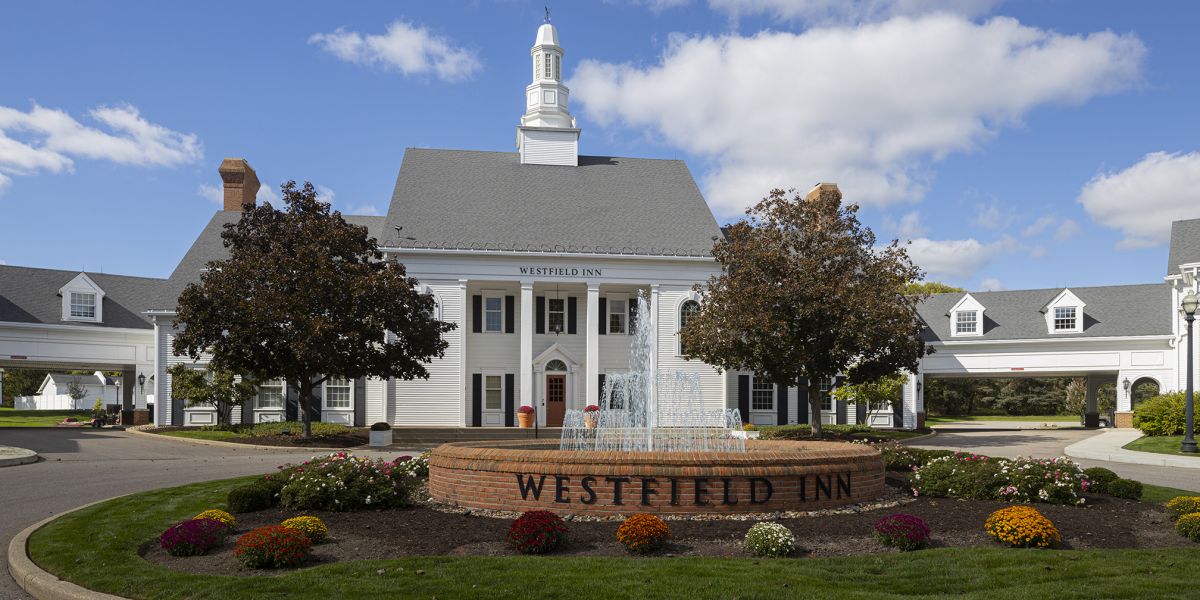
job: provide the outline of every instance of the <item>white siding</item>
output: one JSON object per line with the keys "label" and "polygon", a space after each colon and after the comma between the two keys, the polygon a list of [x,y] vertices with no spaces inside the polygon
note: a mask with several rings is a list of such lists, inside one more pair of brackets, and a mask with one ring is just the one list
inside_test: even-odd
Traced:
{"label": "white siding", "polygon": [[521,162],[527,164],[578,166],[578,131],[551,131],[523,129],[520,131],[521,141]]}
{"label": "white siding", "polygon": [[[679,311],[684,301],[695,296],[689,286],[660,286],[658,295],[657,328],[657,367],[663,371],[683,371],[697,374],[700,379],[701,390],[704,407],[708,410],[713,410],[730,407],[728,401],[729,395],[726,389],[726,377],[714,367],[698,360],[685,360],[679,352],[678,333],[680,326]],[[736,407],[736,388],[733,395],[733,407]]]}
{"label": "white siding", "polygon": [[[463,395],[460,380],[460,370],[463,358],[463,339],[471,335],[467,316],[469,312],[469,294],[467,300],[468,306],[464,306],[460,297],[460,289],[457,282],[426,282],[439,301],[441,320],[458,323],[458,328],[445,336],[448,345],[443,358],[427,365],[430,379],[394,380],[394,401],[392,423],[399,426],[429,425],[438,426],[463,426],[466,420],[466,410],[462,401]],[[368,415],[368,422],[376,418]]]}

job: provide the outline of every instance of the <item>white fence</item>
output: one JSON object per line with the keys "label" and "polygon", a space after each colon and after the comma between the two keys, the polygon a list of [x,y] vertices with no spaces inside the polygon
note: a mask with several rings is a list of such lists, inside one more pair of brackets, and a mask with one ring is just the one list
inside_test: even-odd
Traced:
{"label": "white fence", "polygon": [[83,410],[92,408],[96,398],[83,398],[77,401],[73,400],[68,394],[53,395],[25,396],[14,398],[14,408],[20,410]]}

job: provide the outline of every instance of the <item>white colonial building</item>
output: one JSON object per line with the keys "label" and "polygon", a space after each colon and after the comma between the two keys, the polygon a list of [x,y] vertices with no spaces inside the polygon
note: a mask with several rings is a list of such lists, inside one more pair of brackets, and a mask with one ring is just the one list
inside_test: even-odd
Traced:
{"label": "white colonial building", "polygon": [[[777,386],[748,373],[724,373],[680,354],[679,331],[701,299],[696,290],[720,269],[709,252],[722,233],[683,161],[579,155],[580,130],[569,110],[569,89],[563,84],[564,52],[553,25],[541,25],[531,52],[532,76],[516,131],[517,152],[408,149],[403,156],[387,216],[346,216],[378,240],[388,260],[399,260],[437,302],[437,317],[457,324],[444,357],[429,365],[430,378],[416,381],[328,379],[312,405],[321,420],[360,426],[383,420],[398,426],[512,427],[519,406],[536,406],[540,426],[559,425],[565,411],[598,403],[607,375],[627,371],[633,323],[648,318],[657,332],[653,366],[697,373],[708,408],[739,408],[745,420],[757,424],[807,423],[807,390]],[[904,400],[875,413],[822,395],[822,422],[914,427],[923,419],[922,384],[927,378],[1008,375],[1087,375],[1094,381],[1152,378],[1167,390],[1180,386],[1181,325],[1174,307],[1183,288],[1194,287],[1200,262],[1200,221],[1177,222],[1168,280],[1148,285],[937,295],[921,306],[928,341],[937,348],[905,387]],[[189,360],[171,353],[177,295],[212,261],[226,257],[219,233],[255,200],[259,179],[244,159],[226,159],[220,167],[226,206],[212,218],[167,280],[0,266],[0,367],[89,368],[124,371],[126,407],[145,406],[147,397],[161,398],[153,419],[160,425],[214,424],[216,414],[208,407],[187,407],[172,397],[168,366]],[[264,383],[256,400],[233,415],[237,423],[296,419],[298,393],[278,380]],[[649,303],[649,314],[638,314],[636,299],[642,293]],[[840,381],[823,382],[826,391]]]}

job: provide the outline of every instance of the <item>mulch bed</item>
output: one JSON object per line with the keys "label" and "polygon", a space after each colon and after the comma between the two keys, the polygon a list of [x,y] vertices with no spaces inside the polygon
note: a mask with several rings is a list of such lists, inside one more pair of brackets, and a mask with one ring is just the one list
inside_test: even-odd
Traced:
{"label": "mulch bed", "polygon": [[[336,513],[310,511],[303,513],[278,509],[238,515],[238,531],[221,547],[204,556],[177,558],[166,554],[153,539],[140,548],[145,559],[178,571],[212,574],[269,575],[280,571],[257,571],[241,567],[232,553],[236,537],[256,527],[276,524],[289,517],[307,513],[322,518],[330,529],[330,540],[315,547],[307,566],[346,561],[381,559],[408,556],[516,556],[505,540],[511,520],[445,512],[422,506],[406,509]],[[796,534],[799,558],[891,553],[897,551],[880,545],[873,537],[873,523],[880,517],[897,512],[915,514],[931,525],[933,547],[1001,547],[983,532],[983,523],[990,513],[1011,504],[995,501],[919,498],[898,508],[778,520]],[[1193,543],[1174,532],[1171,519],[1160,505],[1103,496],[1088,496],[1086,508],[1041,504],[1035,506],[1060,529],[1064,549],[1112,549],[1194,547]],[[752,521],[735,520],[670,520],[672,542],[656,556],[749,557],[741,542]],[[627,556],[624,548],[615,540],[616,522],[572,521],[567,543],[554,553],[560,556]]]}
{"label": "mulch bed", "polygon": [[[233,443],[283,447],[352,448],[369,444],[369,431],[365,428],[356,428],[334,435],[314,436],[310,438],[305,438],[299,435],[247,436],[226,438],[218,441]],[[160,427],[146,430],[149,433],[160,433],[193,429],[188,427]]]}

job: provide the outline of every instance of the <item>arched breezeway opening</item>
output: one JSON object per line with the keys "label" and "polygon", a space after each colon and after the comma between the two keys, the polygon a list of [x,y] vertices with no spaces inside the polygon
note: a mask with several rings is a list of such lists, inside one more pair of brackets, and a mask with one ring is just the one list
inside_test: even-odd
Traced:
{"label": "arched breezeway opening", "polygon": [[1117,403],[1117,373],[1061,374],[1036,374],[977,376],[926,373],[924,377],[924,405],[929,423],[956,421],[1035,422],[1064,426],[1112,426]]}
{"label": "arched breezeway opening", "polygon": [[1131,403],[1131,409],[1136,410],[1141,403],[1161,393],[1161,385],[1156,379],[1147,376],[1143,376],[1132,382],[1129,387],[1129,392]]}

